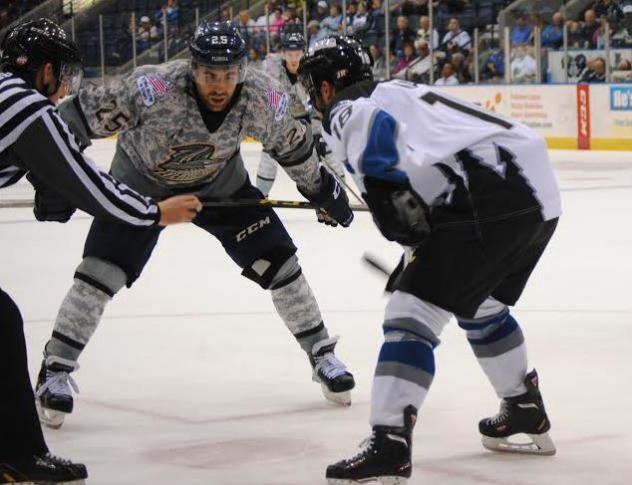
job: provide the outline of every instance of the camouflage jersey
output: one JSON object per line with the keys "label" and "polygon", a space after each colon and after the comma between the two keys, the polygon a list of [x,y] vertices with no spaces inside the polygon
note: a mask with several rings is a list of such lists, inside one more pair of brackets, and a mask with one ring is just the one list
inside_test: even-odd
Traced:
{"label": "camouflage jersey", "polygon": [[190,191],[206,197],[227,197],[241,187],[248,177],[239,153],[240,144],[245,137],[254,137],[260,141],[267,152],[282,166],[299,187],[308,192],[317,192],[320,182],[317,156],[314,150],[311,129],[291,116],[289,105],[289,95],[268,74],[249,69],[238,97],[231,102],[223,120],[211,128],[207,127],[203,114],[204,108],[199,106],[190,72],[190,63],[186,60],[176,60],[161,65],[141,67],[111,86],[88,87],[74,98],[60,105],[60,113],[83,143],[88,146],[90,139],[120,134],[111,171],[114,176],[145,195],[163,197],[179,192]]}
{"label": "camouflage jersey", "polygon": [[269,54],[263,62],[263,70],[280,83],[284,91],[289,94],[291,102],[290,109],[292,114],[295,118],[306,117],[309,112],[309,97],[302,85],[297,79],[291,79],[286,69],[283,57],[279,54]]}

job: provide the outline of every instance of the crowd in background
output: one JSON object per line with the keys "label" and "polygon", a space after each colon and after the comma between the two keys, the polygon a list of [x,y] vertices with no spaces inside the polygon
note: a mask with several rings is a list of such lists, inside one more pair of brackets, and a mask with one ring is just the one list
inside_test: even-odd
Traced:
{"label": "crowd in background", "polygon": [[[537,13],[516,12],[510,28],[510,58],[506,63],[503,37],[496,26],[476,24],[476,1],[434,1],[434,28],[430,31],[428,0],[407,0],[391,2],[390,52],[385,53],[385,12],[382,0],[349,0],[345,18],[338,0],[307,0],[308,18],[307,29],[309,46],[332,33],[346,33],[356,35],[370,51],[375,61],[374,74],[377,79],[385,79],[388,65],[390,74],[421,82],[430,82],[430,55],[434,57],[433,80],[438,85],[451,85],[471,83],[474,79],[473,27],[478,26],[480,31],[478,64],[480,80],[484,82],[504,82],[506,69],[510,69],[510,80],[515,83],[536,82],[535,27],[540,29],[541,36],[543,81],[547,81],[547,51],[562,49],[564,25],[568,30],[568,49],[604,49],[607,31],[611,48],[632,48],[632,1],[597,0],[576,19],[565,19],[561,11],[546,17]],[[249,43],[251,61],[258,63],[266,54],[266,26],[269,26],[271,51],[279,50],[279,33],[294,29],[302,31],[302,9],[281,0],[271,0],[269,4],[269,17],[262,15],[253,20],[247,10],[239,13],[234,20]],[[606,60],[602,57],[586,60],[583,66],[578,55],[581,82],[604,82]],[[615,71],[629,71],[631,58],[622,58],[611,68]],[[491,24],[497,23],[497,13],[510,2],[498,1]],[[231,17],[224,11],[223,18],[228,21]],[[624,73],[622,80],[628,79]]]}
{"label": "crowd in background", "polygon": [[0,7],[0,29],[2,29],[37,5],[46,0],[2,0]]}
{"label": "crowd in background", "polygon": [[[234,12],[226,6],[216,14],[221,20],[232,21],[240,30],[249,47],[249,59],[257,67],[269,51],[279,52],[282,34],[292,31],[304,32],[303,7],[307,9],[307,41],[309,46],[333,33],[346,33],[356,36],[369,50],[374,60],[375,79],[385,79],[388,75],[429,83],[432,76],[434,84],[445,85],[467,84],[474,81],[476,68],[481,82],[504,82],[507,74],[513,83],[536,82],[537,65],[535,47],[536,26],[540,29],[543,82],[547,81],[547,51],[562,49],[566,26],[568,49],[603,49],[607,43],[613,48],[630,48],[631,55],[619,57],[611,68],[615,80],[632,81],[632,0],[596,0],[575,19],[566,19],[561,11],[547,14],[513,12],[510,25],[510,45],[507,51],[497,24],[500,10],[510,4],[512,0],[489,0],[484,3],[493,10],[480,11],[480,3],[473,0],[432,0],[434,25],[430,29],[429,0],[391,0],[390,5],[390,50],[386,52],[385,7],[382,0],[347,0],[345,16],[339,0],[269,0],[267,13],[252,18],[249,10]],[[166,0],[156,11],[137,12],[128,22],[108,31],[106,51],[108,64],[120,65],[132,55],[132,36],[136,38],[136,53],[140,54],[163,41],[166,31],[169,51],[174,53],[186,47],[185,39],[194,31],[189,18],[184,20],[177,0]],[[566,66],[583,82],[605,82],[607,61],[603,55],[588,56],[582,54],[573,56],[572,65]],[[5,0],[8,4],[0,9],[0,28],[42,0]],[[478,59],[474,57],[474,26],[479,28]],[[96,32],[92,33],[89,44],[97,43]],[[163,57],[162,47],[156,51],[157,60]],[[95,57],[98,51],[94,49],[85,49]],[[504,59],[508,50],[510,58]]]}

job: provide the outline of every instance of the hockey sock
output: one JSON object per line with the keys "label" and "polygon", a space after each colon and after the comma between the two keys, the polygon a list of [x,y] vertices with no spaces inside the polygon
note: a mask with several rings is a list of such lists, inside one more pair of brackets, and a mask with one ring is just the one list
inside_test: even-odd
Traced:
{"label": "hockey sock", "polygon": [[127,277],[124,271],[116,265],[94,257],[85,257],[75,272],[74,283],[67,294],[59,310],[51,340],[46,344],[45,354],[56,356],[73,361],[77,361],[78,357],[98,326],[106,305],[119,290],[125,285]]}
{"label": "hockey sock", "polygon": [[523,382],[527,373],[528,365],[526,347],[523,334],[518,324],[506,308],[501,313],[484,318],[471,320],[459,319],[458,325],[466,331],[468,340],[480,365],[488,377],[497,394],[501,398],[511,397],[523,394],[528,391]]}
{"label": "hockey sock", "polygon": [[307,281],[302,273],[295,279],[290,278],[289,283],[271,290],[273,303],[278,313],[297,340],[299,344],[305,352],[310,353],[314,344],[329,337],[327,330],[323,323],[322,318],[317,302]]}
{"label": "hockey sock", "polygon": [[403,410],[410,405],[420,408],[428,392],[435,373],[434,343],[415,334],[404,331],[393,331],[385,330],[385,340],[381,348],[375,373],[372,390],[370,425],[398,426],[404,426]]}
{"label": "hockey sock", "polygon": [[57,316],[51,340],[46,344],[46,354],[58,356],[73,361],[77,361],[83,349],[94,333],[104,312],[105,307],[112,297],[101,290],[79,279],[75,279],[73,284],[62,303]]}

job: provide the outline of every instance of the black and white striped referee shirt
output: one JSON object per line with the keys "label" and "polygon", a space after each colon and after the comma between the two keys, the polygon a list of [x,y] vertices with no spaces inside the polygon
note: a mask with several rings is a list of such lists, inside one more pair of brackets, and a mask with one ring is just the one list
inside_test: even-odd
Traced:
{"label": "black and white striped referee shirt", "polygon": [[38,92],[29,88],[22,79],[10,73],[0,73],[0,188],[13,184],[30,171],[52,189],[59,193],[72,205],[96,217],[141,226],[149,226],[157,223],[160,215],[157,205],[151,198],[142,196],[101,170],[82,154],[74,137],[52,103]]}

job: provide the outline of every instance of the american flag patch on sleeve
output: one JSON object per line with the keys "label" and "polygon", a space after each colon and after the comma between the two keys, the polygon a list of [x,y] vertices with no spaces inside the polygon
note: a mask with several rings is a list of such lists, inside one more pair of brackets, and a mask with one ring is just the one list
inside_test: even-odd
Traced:
{"label": "american flag patch on sleeve", "polygon": [[277,121],[281,120],[286,113],[289,105],[289,99],[287,93],[282,93],[274,89],[269,89],[266,93],[267,104],[269,109],[275,114],[274,118]]}

